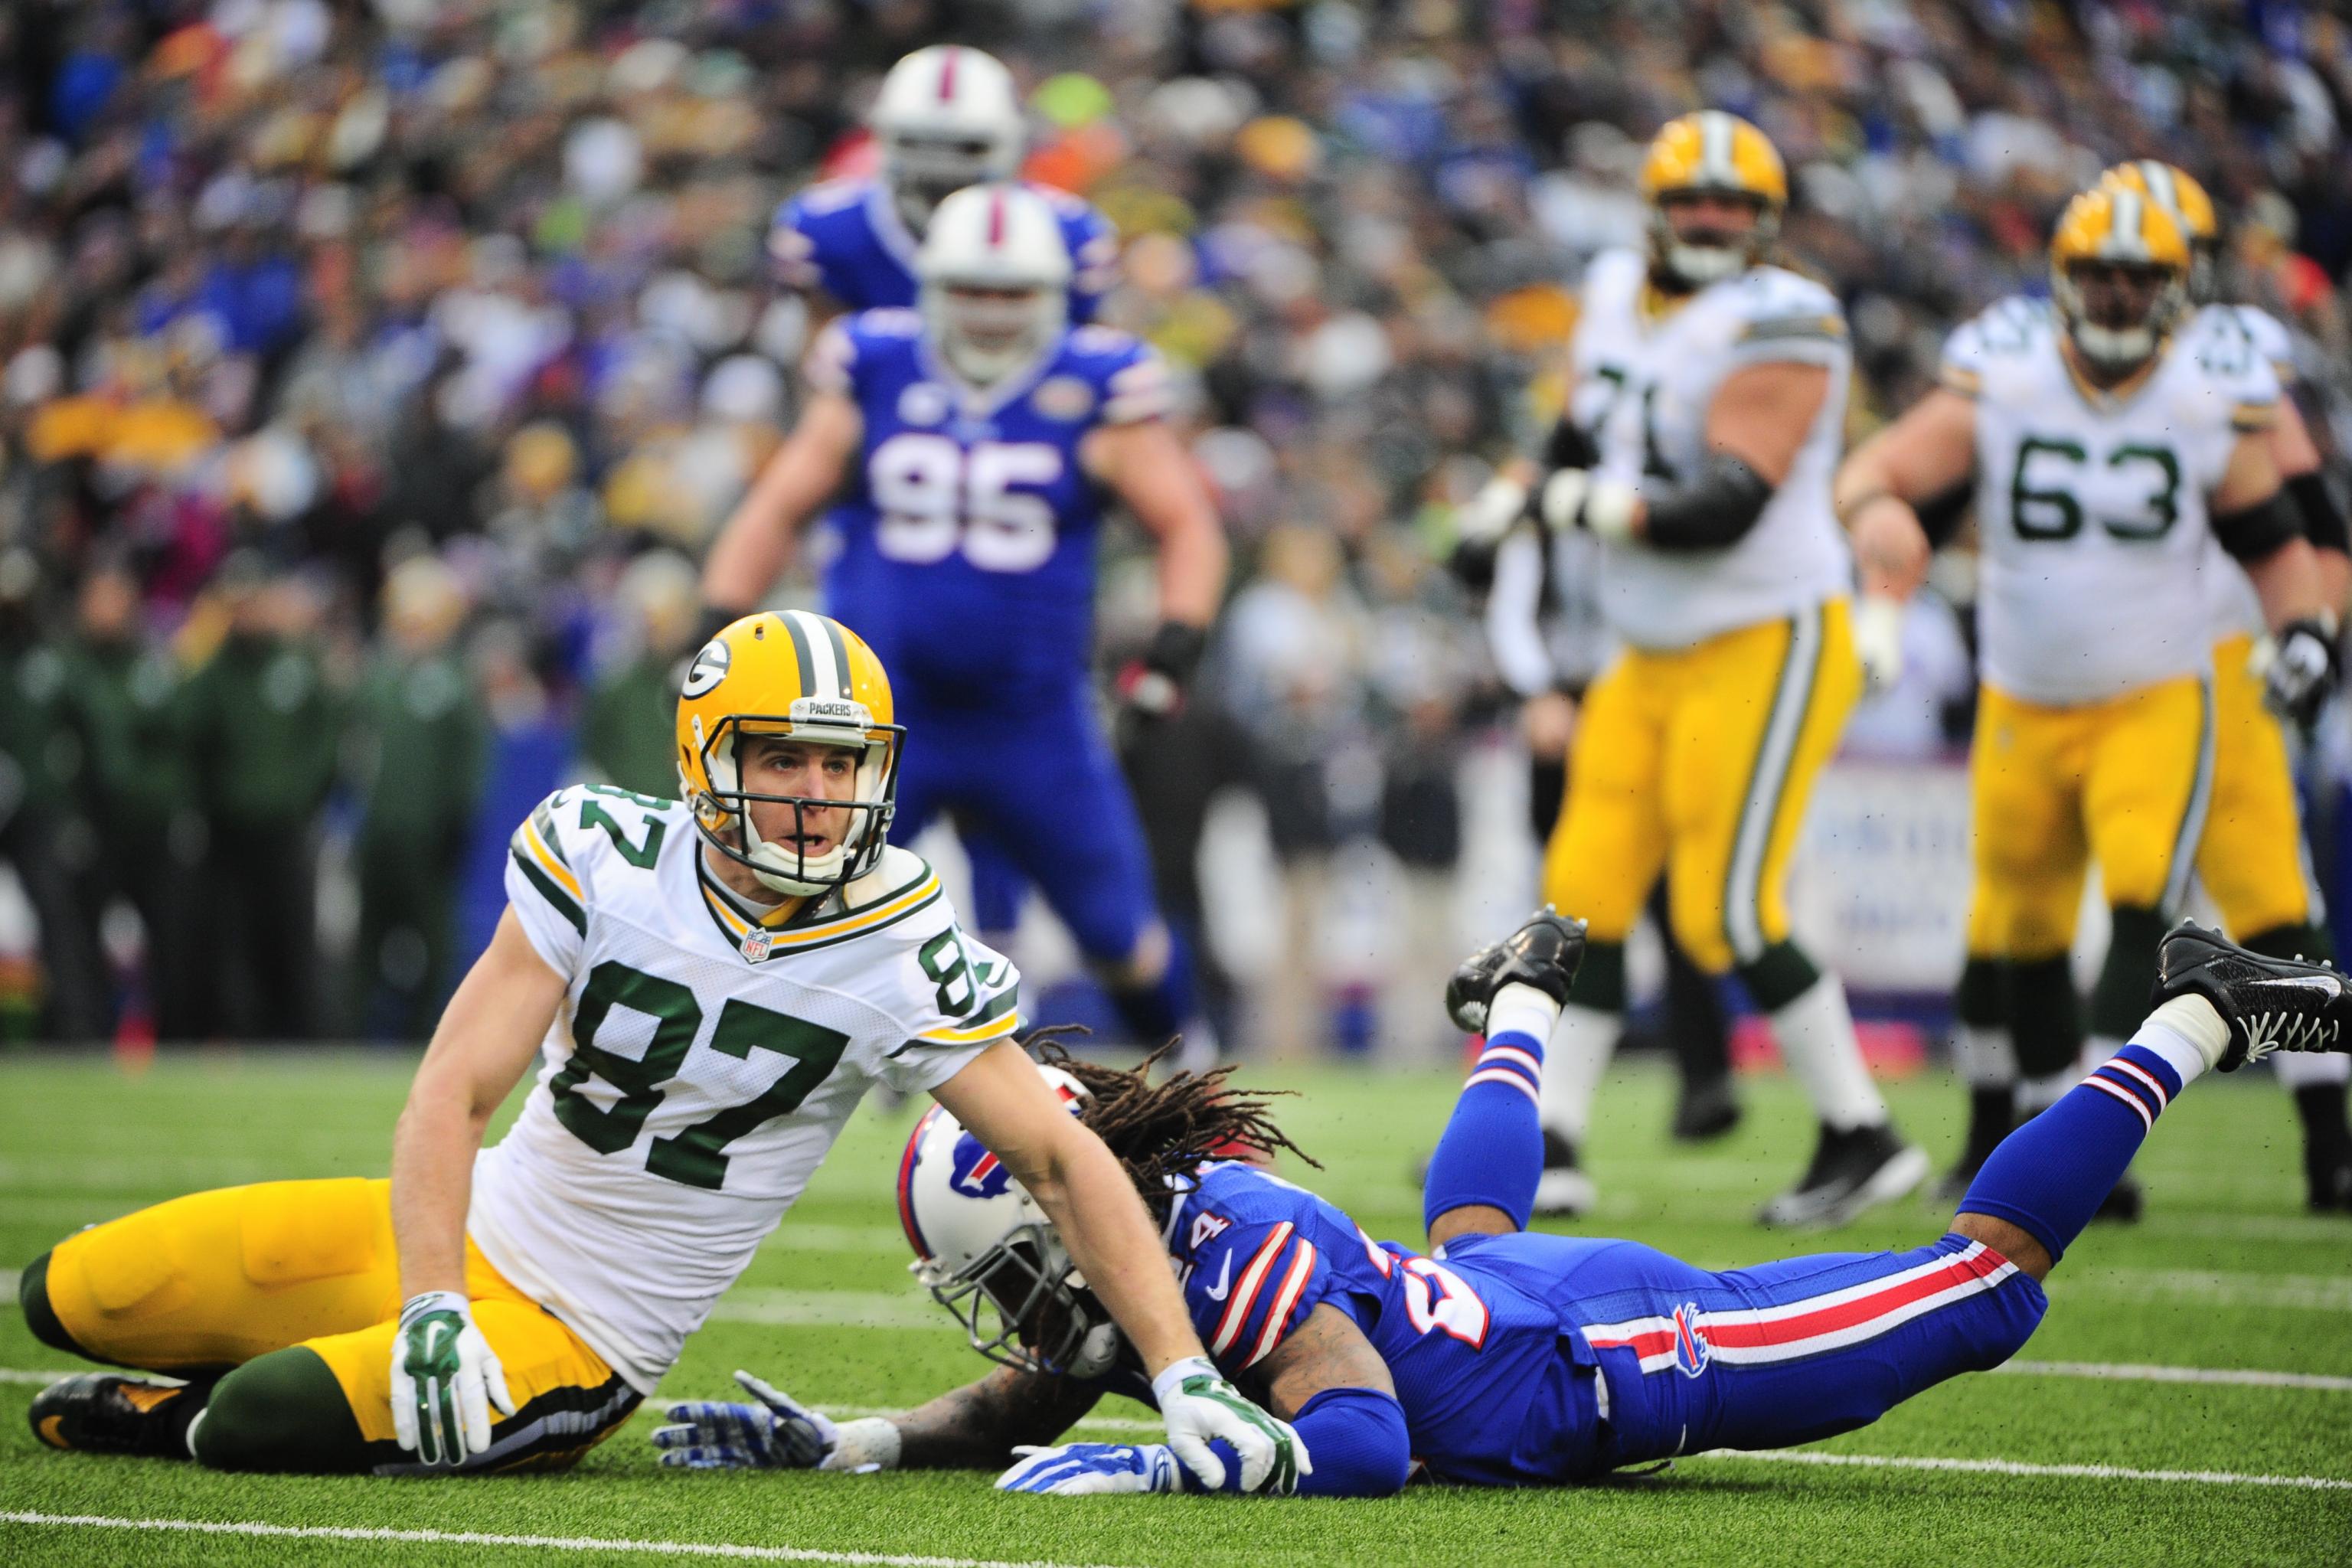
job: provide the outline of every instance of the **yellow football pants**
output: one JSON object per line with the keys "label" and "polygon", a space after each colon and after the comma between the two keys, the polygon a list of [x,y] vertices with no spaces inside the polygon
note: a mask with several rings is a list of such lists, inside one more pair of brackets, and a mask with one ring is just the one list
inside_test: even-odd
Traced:
{"label": "yellow football pants", "polygon": [[2196,874],[2219,909],[2229,934],[2240,939],[2315,921],[2317,911],[2305,856],[2298,803],[2284,731],[2263,704],[2263,682],[2249,668],[2253,639],[2242,634],[2216,644],[2213,689],[2215,751],[2211,804],[2196,857]]}
{"label": "yellow football pants", "polygon": [[1626,650],[1588,691],[1574,745],[1566,807],[1546,847],[1542,895],[1561,910],[1584,918],[1595,941],[1622,942],[1664,868],[1675,938],[1696,963],[1713,974],[1754,960],[1789,933],[1784,882],[1812,786],[1832,752],[1862,686],[1846,601],[1839,597],[1793,617],[1741,627],[1680,650]]}
{"label": "yellow football pants", "polygon": [[[386,1181],[352,1178],[272,1183],[200,1193],[170,1201],[77,1234],[53,1249],[47,1274],[49,1302],[62,1326],[90,1356],[131,1367],[173,1373],[223,1369],[298,1344],[315,1352],[333,1372],[362,1433],[371,1445],[395,1442],[390,1406],[392,1348],[402,1302]],[[468,1239],[466,1279],[476,1321],[498,1355],[518,1413],[509,1418],[492,1409],[493,1447],[483,1456],[490,1468],[558,1468],[572,1463],[625,1420],[640,1398],[579,1335],[501,1277]]]}
{"label": "yellow football pants", "polygon": [[2205,679],[2183,676],[2096,702],[2058,708],[2032,703],[1983,686],[1971,758],[1974,885],[1968,937],[1970,956],[2031,962],[2063,954],[2072,947],[2088,867],[2095,859],[2110,905],[2170,911],[2180,907],[2212,789],[2213,711]]}

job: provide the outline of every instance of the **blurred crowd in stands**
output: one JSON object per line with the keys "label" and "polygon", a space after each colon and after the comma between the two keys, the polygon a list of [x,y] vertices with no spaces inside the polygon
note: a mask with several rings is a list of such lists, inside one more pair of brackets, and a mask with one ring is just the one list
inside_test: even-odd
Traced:
{"label": "blurred crowd in stands", "polygon": [[[1474,615],[1442,573],[1453,507],[1549,419],[1582,261],[1643,233],[1632,181],[1643,141],[1670,115],[1705,104],[1740,111],[1776,139],[1793,173],[1787,249],[1843,296],[1860,358],[1853,423],[1864,429],[1922,391],[1948,326],[1998,294],[2043,289],[2047,225],[2064,198],[2116,157],[2157,153],[2191,168],[2230,213],[2229,286],[2287,320],[2323,392],[2352,376],[2343,289],[2352,259],[2352,14],[2339,2],[1927,0],[1602,4],[1601,0],[13,0],[0,22],[0,844],[38,922],[38,981],[5,980],[10,1032],[68,1037],[419,1037],[481,923],[464,889],[491,889],[506,828],[545,787],[582,773],[672,794],[667,681],[695,626],[697,555],[792,419],[808,312],[769,277],[764,236],[775,203],[811,180],[870,165],[859,116],[880,70],[910,47],[946,38],[991,47],[1015,68],[1034,114],[1031,176],[1085,193],[1120,226],[1126,278],[1106,317],[1154,341],[1181,374],[1187,437],[1221,500],[1240,569],[1196,727],[1200,785],[1248,784],[1302,899],[1339,846],[1379,842],[1412,877],[1442,876],[1462,853],[1461,758],[1505,721]],[[1105,658],[1150,628],[1140,556],[1106,574]],[[1893,744],[1930,747],[1968,664],[1956,651],[1913,722],[1885,721]]]}

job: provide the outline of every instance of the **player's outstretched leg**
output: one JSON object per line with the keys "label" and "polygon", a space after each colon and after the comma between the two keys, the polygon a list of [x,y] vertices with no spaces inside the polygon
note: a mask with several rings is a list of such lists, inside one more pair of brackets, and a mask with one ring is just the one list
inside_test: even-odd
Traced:
{"label": "player's outstretched leg", "polygon": [[1447,1010],[1459,1026],[1486,1034],[1485,1045],[1430,1163],[1424,1181],[1424,1219],[1433,1247],[1456,1235],[1521,1230],[1528,1220],[1545,1161],[1538,1110],[1545,1047],[1586,949],[1584,925],[1546,910],[1536,914],[1509,937],[1479,951],[1459,967],[1446,987]]}
{"label": "player's outstretched leg", "polygon": [[2228,1071],[2277,1051],[2343,1051],[2352,1035],[2352,983],[2328,966],[2263,956],[2226,942],[2219,934],[2183,921],[2161,940],[2153,1011],[2130,1040],[2089,1076],[1995,1149],[1960,1204],[1961,1231],[1970,1215],[1985,1215],[2014,1225],[2055,1260],[2095,1215],[2170,1100],[2210,1068]]}

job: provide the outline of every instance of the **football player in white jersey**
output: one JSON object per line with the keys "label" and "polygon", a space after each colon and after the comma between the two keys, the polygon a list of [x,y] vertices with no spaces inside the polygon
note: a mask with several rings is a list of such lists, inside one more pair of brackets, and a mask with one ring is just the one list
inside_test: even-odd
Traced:
{"label": "football player in white jersey", "polygon": [[[2262,661],[2271,650],[2261,606],[2245,577],[2218,549],[2213,552],[2215,758],[2212,801],[2196,861],[2199,879],[2234,939],[2266,955],[2333,959],[2333,947],[2305,846],[2292,764],[2280,721],[2264,708]],[[2197,353],[2222,374],[2241,374],[2251,362],[2267,363],[2287,391],[2269,438],[2274,458],[2317,556],[2328,605],[2341,612],[2352,574],[2346,521],[2322,472],[2322,457],[2292,393],[2298,375],[2286,327],[2263,310],[2217,298],[2221,226],[2215,203],[2187,172],[2151,159],[2116,164],[2102,179],[2156,199],[2185,228],[2192,249],[2190,293],[2199,309],[2189,334]],[[2347,1085],[2352,1082],[2352,1056],[2293,1056],[2278,1059],[2277,1077],[2293,1096],[2303,1129],[2307,1199],[2315,1210],[2352,1210],[2352,1126],[2347,1126]]]}
{"label": "football player in white jersey", "polygon": [[1982,692],[1972,758],[1975,885],[1958,1005],[1962,1073],[1976,1086],[1980,1142],[2054,1100],[2074,1077],[2084,1030],[2068,963],[2087,868],[2095,860],[2113,914],[2113,936],[2090,1006],[2090,1031],[2108,1046],[2129,1034],[2152,983],[2158,941],[2186,891],[2212,793],[2215,713],[2210,609],[2216,546],[2245,569],[2282,649],[2270,672],[2269,700],[2284,712],[2310,712],[2334,682],[2333,615],[2268,439],[2281,395],[2273,372],[2258,360],[2221,369],[2190,342],[2188,236],[2159,203],[2119,184],[2080,194],[2065,210],[2051,244],[2053,305],[2007,299],[1955,331],[1947,343],[1941,386],[1850,457],[1837,479],[1840,510],[1854,536],[1867,589],[1900,598],[1917,586],[1930,546],[1915,509],[1973,479],[1979,551]]}
{"label": "football player in white jersey", "polygon": [[[1227,1471],[1211,1439],[1229,1445],[1245,1489],[1289,1486],[1307,1460],[1289,1429],[1240,1396],[1204,1358],[1144,1206],[1101,1142],[1067,1114],[1015,1043],[1017,979],[1009,963],[963,935],[930,868],[887,841],[904,742],[883,666],[861,639],[834,620],[799,611],[744,617],[703,647],[688,668],[676,721],[684,804],[593,785],[557,792],[515,830],[499,928],[445,1011],[394,1135],[392,1177],[266,1184],[182,1197],[71,1237],[25,1270],[19,1294],[34,1334],[58,1350],[189,1380],[178,1384],[98,1373],[53,1384],[31,1407],[36,1434],[56,1447],[186,1458],[220,1468],[386,1473],[563,1467],[617,1427],[656,1384],[802,1190],[866,1090],[876,1083],[934,1094],[1052,1211],[1070,1250],[1139,1351],[1179,1452],[1213,1481]],[[534,1058],[538,1079],[507,1137],[481,1149],[488,1121]]]}
{"label": "football player in white jersey", "polygon": [[1901,1141],[1862,1060],[1842,985],[1790,941],[1783,883],[1811,790],[1864,683],[1848,603],[1851,563],[1828,493],[1841,443],[1852,359],[1839,303],[1825,288],[1768,260],[1788,188],[1780,157],[1754,125],[1715,110],[1674,120],[1651,142],[1641,179],[1652,213],[1649,248],[1602,253],[1589,269],[1572,345],[1572,388],[1538,488],[1532,464],[1498,477],[1474,504],[1466,533],[1499,537],[1532,504],[1551,529],[1582,528],[1601,540],[1600,605],[1623,647],[1584,699],[1564,812],[1548,846],[1542,896],[1589,919],[1590,952],[1559,1023],[1543,1089],[1549,1165],[1537,1200],[1542,1212],[1576,1212],[1591,1198],[1576,1153],[1624,1005],[1622,942],[1662,871],[1676,940],[1708,973],[1736,973],[1769,1016],[1781,1050],[1811,1098],[1821,1123],[1818,1149],[1799,1184],[1762,1210],[1765,1223],[1831,1225],[1910,1190],[1927,1172],[1925,1156]]}

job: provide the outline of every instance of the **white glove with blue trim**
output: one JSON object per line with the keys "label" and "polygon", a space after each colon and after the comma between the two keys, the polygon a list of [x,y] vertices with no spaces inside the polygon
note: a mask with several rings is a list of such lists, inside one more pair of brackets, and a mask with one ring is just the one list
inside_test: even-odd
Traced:
{"label": "white glove with blue trim", "polygon": [[998,1490],[1063,1496],[1186,1491],[1186,1472],[1169,1446],[1079,1443],[1054,1447],[1021,1446],[1013,1450],[1021,1458],[995,1482]]}
{"label": "white glove with blue trim", "polygon": [[896,1467],[900,1439],[895,1425],[880,1417],[837,1424],[823,1413],[804,1406],[747,1371],[738,1370],[734,1379],[757,1403],[699,1401],[672,1403],[665,1412],[673,1424],[655,1429],[651,1440],[662,1452],[657,1462],[666,1467],[705,1468],[814,1468],[860,1473]]}

